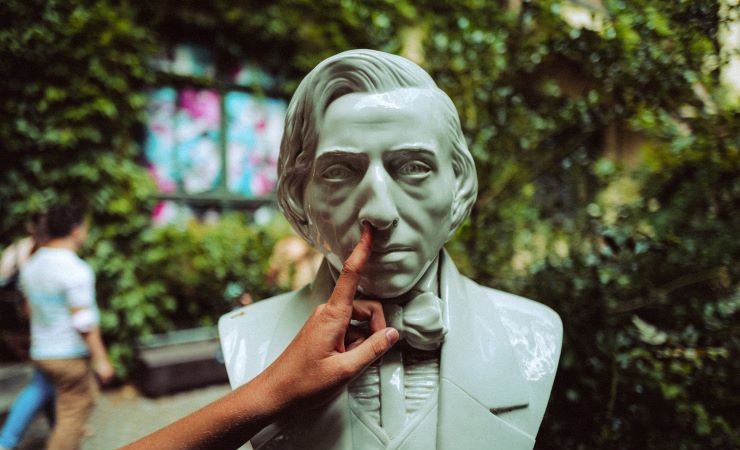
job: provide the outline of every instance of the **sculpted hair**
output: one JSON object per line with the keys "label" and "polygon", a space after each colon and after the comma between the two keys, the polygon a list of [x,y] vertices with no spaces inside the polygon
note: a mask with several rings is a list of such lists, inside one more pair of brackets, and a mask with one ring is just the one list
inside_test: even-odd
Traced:
{"label": "sculpted hair", "polygon": [[451,100],[422,68],[406,58],[378,51],[361,49],[343,52],[326,59],[314,68],[300,83],[288,107],[278,162],[278,203],[294,229],[304,238],[312,242],[303,203],[304,187],[311,170],[318,141],[318,133],[325,111],[334,100],[351,93],[380,93],[402,88],[414,88],[431,89],[438,95],[443,106],[448,128],[446,132],[453,148],[453,168],[458,181],[453,205],[451,235],[462,223],[468,215],[477,195],[477,179],[474,163],[463,135],[457,111]]}

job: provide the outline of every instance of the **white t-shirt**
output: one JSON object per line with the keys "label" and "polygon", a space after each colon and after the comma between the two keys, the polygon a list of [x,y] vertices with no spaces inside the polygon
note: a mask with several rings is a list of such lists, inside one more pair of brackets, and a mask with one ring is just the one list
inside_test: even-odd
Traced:
{"label": "white t-shirt", "polygon": [[90,266],[69,249],[42,247],[35,253],[21,270],[20,277],[20,285],[29,303],[31,311],[31,344],[30,355],[33,360],[78,358],[89,355],[89,350],[79,331],[72,325],[72,309],[88,310],[94,317],[93,321],[98,324],[99,314],[95,298],[95,280],[94,273]]}

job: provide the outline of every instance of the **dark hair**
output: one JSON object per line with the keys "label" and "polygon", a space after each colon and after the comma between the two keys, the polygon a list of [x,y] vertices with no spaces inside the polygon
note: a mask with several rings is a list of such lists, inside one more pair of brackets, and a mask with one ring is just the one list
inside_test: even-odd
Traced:
{"label": "dark hair", "polygon": [[70,235],[75,226],[81,225],[84,221],[85,217],[85,213],[84,209],[76,205],[62,204],[53,206],[47,211],[46,218],[46,229],[49,238],[53,239],[66,237]]}
{"label": "dark hair", "polygon": [[26,228],[29,234],[33,238],[34,244],[34,251],[48,239],[47,213],[45,211],[41,212],[36,212],[30,215],[30,219],[26,225]]}

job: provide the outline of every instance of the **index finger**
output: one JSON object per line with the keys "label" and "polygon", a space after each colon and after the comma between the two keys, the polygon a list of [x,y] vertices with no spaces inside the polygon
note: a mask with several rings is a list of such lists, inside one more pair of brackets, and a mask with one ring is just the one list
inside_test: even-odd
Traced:
{"label": "index finger", "polygon": [[371,253],[372,236],[371,225],[365,224],[359,241],[353,250],[351,254],[344,263],[342,270],[339,276],[334,290],[327,302],[328,304],[343,305],[351,305],[359,282],[361,272],[365,264]]}

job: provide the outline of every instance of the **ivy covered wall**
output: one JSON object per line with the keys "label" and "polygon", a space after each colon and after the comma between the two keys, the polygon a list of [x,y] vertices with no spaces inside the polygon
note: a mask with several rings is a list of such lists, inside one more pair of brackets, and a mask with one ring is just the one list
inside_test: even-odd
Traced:
{"label": "ivy covered wall", "polygon": [[161,47],[186,40],[214,48],[217,63],[226,69],[235,61],[251,58],[282,81],[279,91],[288,98],[302,76],[324,57],[348,48],[367,47],[405,54],[424,66],[456,103],[477,164],[481,192],[472,216],[449,246],[461,269],[479,282],[543,301],[561,314],[566,329],[563,354],[549,409],[538,438],[537,449],[725,449],[740,446],[735,412],[738,406],[738,281],[740,181],[738,94],[722,82],[729,55],[720,38],[738,14],[736,2],[615,0],[591,1],[397,1],[383,0],[177,1],[147,2],[7,0],[0,10],[0,95],[0,237],[4,245],[22,233],[24,218],[58,198],[84,199],[93,210],[95,231],[85,255],[96,267],[105,331],[124,372],[136,337],[174,327],[213,323],[230,305],[223,299],[225,286],[237,282],[258,297],[272,292],[263,282],[266,260],[276,236],[235,216],[214,225],[198,224],[151,229],[148,225],[154,187],[138,161],[145,88],[159,82],[146,61]]}

